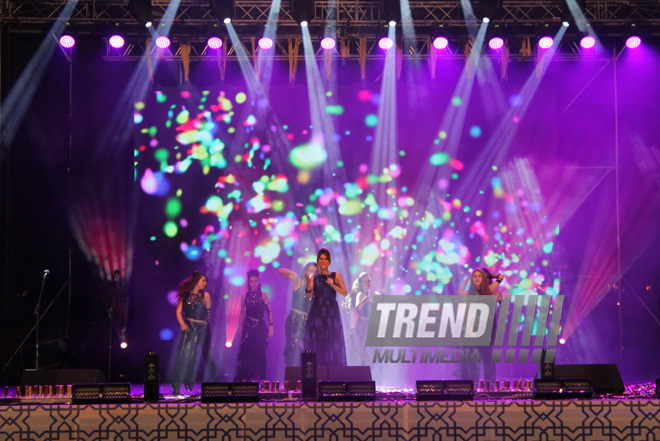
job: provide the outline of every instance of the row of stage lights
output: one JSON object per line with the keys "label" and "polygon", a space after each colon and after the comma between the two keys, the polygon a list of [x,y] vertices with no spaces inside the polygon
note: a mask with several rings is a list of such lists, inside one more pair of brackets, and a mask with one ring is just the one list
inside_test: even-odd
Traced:
{"label": "row of stage lights", "polygon": [[[125,39],[119,34],[114,34],[108,40],[108,44],[115,49],[120,49],[124,47],[126,43]],[[446,50],[449,45],[449,40],[443,36],[438,36],[433,39],[432,44],[435,49],[440,50]],[[580,40],[580,46],[584,49],[593,49],[596,45],[596,40],[593,36],[587,35]],[[321,49],[328,51],[334,49],[336,45],[336,40],[331,37],[324,37],[320,42]],[[223,45],[223,40],[217,36],[212,36],[207,39],[207,44],[210,49],[219,50]],[[67,48],[72,48],[75,44],[75,38],[69,34],[65,34],[61,36],[59,41],[62,47]],[[554,39],[549,36],[544,36],[539,39],[538,44],[539,48],[545,50],[551,48],[554,43]],[[258,46],[263,50],[270,50],[274,45],[273,39],[264,36],[258,40]],[[162,49],[166,49],[170,47],[172,41],[166,36],[158,36],[155,41],[156,46]],[[394,41],[388,37],[383,37],[378,41],[378,45],[382,50],[386,51],[394,47]],[[492,50],[500,50],[504,45],[504,40],[500,37],[494,37],[489,40],[488,45]],[[642,41],[639,36],[630,36],[626,41],[625,46],[630,49],[634,49],[640,46]],[[390,26],[395,26],[395,22],[390,22]],[[566,22],[563,26],[569,26]],[[307,22],[303,22],[305,26]]]}
{"label": "row of stage lights", "polygon": [[[116,49],[122,49],[125,45],[125,39],[120,35],[114,35],[109,38],[108,42],[110,46]],[[434,48],[438,50],[447,50],[450,41],[445,37],[439,36],[434,39],[432,43]],[[61,36],[60,41],[61,46],[68,49],[75,46],[75,40],[72,35],[66,34]],[[210,49],[216,50],[221,48],[223,44],[223,40],[218,37],[214,36],[207,39],[207,44]],[[591,49],[595,47],[596,41],[594,37],[590,36],[584,36],[580,42],[580,46],[585,49]],[[335,48],[337,42],[331,37],[325,37],[320,42],[321,48],[325,50],[331,50]],[[258,40],[258,46],[263,50],[270,50],[274,45],[273,39],[267,37],[263,37]],[[504,45],[504,40],[500,37],[494,37],[489,40],[488,46],[493,50],[500,50]],[[158,36],[155,42],[156,46],[162,49],[166,49],[170,47],[171,41],[167,36]],[[544,49],[549,49],[554,43],[553,37],[545,36],[539,39],[538,44],[539,48]],[[635,49],[641,45],[641,38],[637,36],[631,36],[626,41],[626,47],[630,49]],[[383,50],[388,50],[394,46],[394,41],[388,37],[382,37],[378,43],[379,47]]]}

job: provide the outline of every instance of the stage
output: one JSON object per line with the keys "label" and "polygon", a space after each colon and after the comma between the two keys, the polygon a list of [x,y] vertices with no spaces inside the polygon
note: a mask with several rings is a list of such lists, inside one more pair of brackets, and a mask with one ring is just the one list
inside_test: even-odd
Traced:
{"label": "stage", "polygon": [[0,438],[8,440],[146,440],[237,440],[378,440],[574,440],[658,440],[660,436],[660,400],[633,394],[621,397],[584,400],[557,400],[539,401],[530,397],[518,399],[481,399],[478,394],[473,401],[436,401],[416,402],[413,397],[400,394],[379,394],[375,402],[303,402],[296,399],[254,403],[200,403],[198,394],[183,398],[168,396],[156,403],[144,403],[135,395],[128,404],[96,404],[84,405],[14,402],[0,405]]}

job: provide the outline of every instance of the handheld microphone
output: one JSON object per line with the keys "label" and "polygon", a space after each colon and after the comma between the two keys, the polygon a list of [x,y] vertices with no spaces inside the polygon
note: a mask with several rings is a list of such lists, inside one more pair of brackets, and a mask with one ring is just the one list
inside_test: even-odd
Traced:
{"label": "handheld microphone", "polygon": [[43,279],[44,281],[49,274],[51,272],[47,269],[45,269],[43,273]]}
{"label": "handheld microphone", "polygon": [[119,277],[120,272],[119,269],[117,269],[114,271],[113,280],[114,282],[118,282],[117,281]]}

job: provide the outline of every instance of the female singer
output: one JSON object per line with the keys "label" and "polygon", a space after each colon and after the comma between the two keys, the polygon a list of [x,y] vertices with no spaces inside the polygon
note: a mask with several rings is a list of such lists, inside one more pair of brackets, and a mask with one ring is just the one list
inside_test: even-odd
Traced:
{"label": "female singer", "polygon": [[319,274],[307,276],[305,292],[307,296],[313,298],[306,326],[305,343],[305,349],[317,353],[317,366],[346,366],[346,352],[340,313],[336,298],[336,294],[346,297],[347,291],[340,273],[328,271],[331,260],[330,252],[326,249],[320,249],[317,255],[317,263],[319,267]]}

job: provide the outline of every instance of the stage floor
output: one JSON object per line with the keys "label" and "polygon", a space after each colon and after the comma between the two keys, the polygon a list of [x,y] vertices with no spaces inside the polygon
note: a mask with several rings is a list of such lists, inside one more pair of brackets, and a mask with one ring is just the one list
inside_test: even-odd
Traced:
{"label": "stage floor", "polygon": [[[140,395],[133,394],[130,403],[73,405],[65,402],[57,403],[44,399],[16,400],[6,399],[0,406],[0,440],[9,440],[242,440],[507,440],[572,440],[633,440],[660,441],[660,400],[633,394],[627,396],[579,400],[541,401],[528,397],[490,399],[484,394],[477,394],[474,401],[437,401],[417,402],[407,393],[379,393],[375,402],[303,402],[295,397],[259,403],[201,403],[198,395],[176,397],[167,393],[172,389],[163,387],[164,398],[155,403],[143,403]],[[131,393],[141,390],[137,385]]]}

